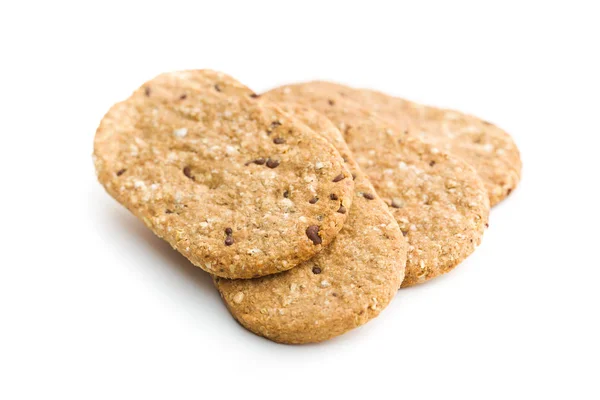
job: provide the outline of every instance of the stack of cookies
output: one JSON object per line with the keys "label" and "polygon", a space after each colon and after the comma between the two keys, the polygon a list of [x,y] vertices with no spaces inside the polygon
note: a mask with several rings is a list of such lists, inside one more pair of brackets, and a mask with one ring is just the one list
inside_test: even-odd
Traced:
{"label": "stack of cookies", "polygon": [[248,330],[280,343],[319,343],[372,320],[388,305],[399,288],[424,282],[451,270],[473,252],[482,239],[491,206],[510,194],[519,181],[521,165],[518,149],[508,134],[488,122],[458,112],[428,107],[376,92],[325,82],[311,82],[280,87],[260,95],[225,74],[203,69],[163,74],[143,85],[126,100],[113,106],[104,117],[95,135],[94,160],[98,176],[106,191],[194,264],[212,275],[215,284],[230,312]]}

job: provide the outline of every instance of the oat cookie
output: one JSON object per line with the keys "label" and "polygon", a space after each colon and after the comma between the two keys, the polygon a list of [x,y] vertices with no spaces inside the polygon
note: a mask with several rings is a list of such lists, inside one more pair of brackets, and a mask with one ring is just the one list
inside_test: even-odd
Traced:
{"label": "oat cookie", "polygon": [[365,89],[356,89],[342,85],[326,82],[317,81],[303,84],[305,90],[313,90],[321,94],[336,93],[370,110],[397,129],[408,129],[409,133],[422,139],[462,159],[475,168],[486,188],[492,205],[496,204],[511,193],[516,187],[520,179],[522,165],[518,148],[509,134],[493,124],[475,117],[455,111],[426,106],[379,92]]}
{"label": "oat cookie", "polygon": [[99,180],[110,194],[142,220],[156,234],[167,241],[194,264],[215,275],[231,278],[251,278],[287,270],[312,257],[328,245],[342,227],[348,215],[338,212],[339,204],[332,202],[309,202],[313,197],[324,198],[334,193],[348,209],[351,205],[354,184],[343,160],[335,148],[319,135],[278,108],[258,102],[255,95],[230,77],[213,71],[199,70],[163,74],[143,85],[129,99],[113,106],[101,122],[95,136],[94,157]]}
{"label": "oat cookie", "polygon": [[402,280],[406,255],[406,243],[396,223],[366,177],[355,163],[338,130],[325,117],[303,107],[288,106],[286,110],[299,117],[316,132],[320,133],[334,144],[346,159],[355,178],[355,196],[352,209],[347,210],[334,195],[318,198],[317,202],[328,202],[340,205],[339,211],[349,213],[345,226],[329,247],[310,260],[291,270],[278,274],[252,280],[232,280],[216,278],[215,283],[232,315],[247,329],[275,341],[285,343],[301,343],[318,342],[334,337],[360,325],[377,316],[392,299]]}
{"label": "oat cookie", "polygon": [[467,163],[402,131],[398,131],[389,124],[373,116],[371,112],[337,95],[321,96],[317,93],[303,91],[304,87],[293,85],[276,89],[262,95],[261,98],[272,101],[301,103],[313,107],[327,116],[338,126],[361,168],[369,177],[377,192],[389,206],[409,244],[406,272],[403,287],[426,281],[450,270],[472,253],[481,240],[489,215],[489,202],[483,185],[476,173]]}

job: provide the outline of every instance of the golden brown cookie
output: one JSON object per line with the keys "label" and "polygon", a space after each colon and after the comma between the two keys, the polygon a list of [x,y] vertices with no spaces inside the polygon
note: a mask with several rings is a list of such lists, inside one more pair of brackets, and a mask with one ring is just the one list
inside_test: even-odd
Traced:
{"label": "golden brown cookie", "polygon": [[153,232],[167,241],[194,264],[215,275],[232,278],[251,278],[287,270],[310,258],[327,246],[342,228],[348,214],[339,213],[339,204],[330,201],[312,202],[312,198],[326,198],[334,194],[349,209],[354,191],[352,178],[337,150],[322,137],[279,109],[259,102],[245,87],[226,75],[211,71],[199,70],[163,74],[143,85],[129,99],[113,106],[103,119],[96,133],[94,148],[95,164],[99,180],[113,197],[146,223]]}
{"label": "golden brown cookie", "polygon": [[[310,260],[291,270],[278,274],[252,280],[232,280],[216,278],[215,283],[232,315],[249,330],[272,340],[284,343],[301,343],[318,342],[334,337],[360,325],[375,317],[388,305],[400,285],[403,276],[407,245],[396,223],[385,205],[354,161],[339,132],[327,119],[315,112],[302,107],[289,106],[284,108],[298,117],[316,132],[320,133],[334,144],[345,158],[355,178],[355,196],[352,209],[347,211],[342,203],[338,211],[349,214],[345,226],[329,247]],[[317,204],[323,201],[339,205],[339,199],[332,197],[318,198]]]}
{"label": "golden brown cookie", "polygon": [[283,103],[300,103],[314,108],[325,115],[338,126],[361,168],[369,177],[377,192],[389,206],[409,242],[409,250],[403,287],[426,281],[450,270],[472,253],[481,240],[488,219],[489,203],[484,186],[474,170],[465,162],[402,131],[398,131],[360,106],[334,93],[325,97],[299,84],[278,88],[261,95],[261,99]]}
{"label": "golden brown cookie", "polygon": [[356,89],[335,83],[316,81],[303,84],[305,90],[312,90],[325,96],[330,93],[335,93],[359,104],[390,124],[398,130],[408,130],[409,134],[416,136],[464,160],[474,168],[482,179],[488,193],[491,205],[495,205],[515,189],[520,179],[522,165],[519,150],[510,135],[496,126],[473,116],[454,111],[427,106],[368,89]]}

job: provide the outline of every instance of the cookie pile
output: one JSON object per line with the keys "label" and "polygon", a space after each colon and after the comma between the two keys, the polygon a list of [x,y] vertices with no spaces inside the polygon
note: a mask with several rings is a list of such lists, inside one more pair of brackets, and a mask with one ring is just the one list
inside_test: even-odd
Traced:
{"label": "cookie pile", "polygon": [[225,74],[205,69],[163,74],[144,84],[126,100],[111,107],[97,129],[94,145],[94,160],[98,178],[109,194],[198,267],[210,273],[229,311],[246,329],[280,343],[319,342],[341,334],[376,317],[393,298],[397,289],[429,280],[452,269],[476,249],[487,225],[489,207],[509,195],[519,181],[521,166],[519,152],[509,135],[487,122],[457,112],[427,107],[369,90],[355,89],[327,82],[311,82],[280,87],[259,95]]}

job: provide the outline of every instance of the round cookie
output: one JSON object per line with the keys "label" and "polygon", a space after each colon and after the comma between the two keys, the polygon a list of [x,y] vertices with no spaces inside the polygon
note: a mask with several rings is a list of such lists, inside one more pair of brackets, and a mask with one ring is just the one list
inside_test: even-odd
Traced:
{"label": "round cookie", "polygon": [[418,137],[464,160],[474,168],[481,178],[487,190],[491,205],[495,205],[511,193],[519,183],[522,165],[518,148],[508,133],[496,126],[473,116],[454,111],[427,106],[368,89],[356,89],[335,83],[316,81],[302,84],[306,90],[313,90],[321,94],[336,93],[363,106],[399,130],[408,130],[410,134]]}
{"label": "round cookie", "polygon": [[215,275],[231,278],[251,278],[287,270],[312,257],[328,245],[341,229],[348,215],[338,212],[339,205],[329,202],[309,203],[313,197],[325,197],[334,193],[348,209],[351,204],[354,184],[343,160],[335,148],[319,135],[276,107],[258,102],[246,88],[228,76],[212,71],[200,70],[163,74],[146,83],[125,101],[114,105],[99,124],[94,143],[94,158],[99,180],[113,197],[140,218],[156,234],[167,241],[194,264]]}
{"label": "round cookie", "polygon": [[260,96],[268,101],[301,103],[314,108],[325,115],[338,126],[361,168],[369,177],[377,192],[389,206],[409,244],[406,271],[403,287],[426,281],[450,270],[472,253],[481,240],[489,216],[489,201],[482,182],[472,167],[463,161],[431,145],[409,135],[404,130],[398,131],[385,122],[373,116],[371,112],[335,94],[325,97],[311,91],[307,92],[302,85],[293,85],[275,89]]}
{"label": "round cookie", "polygon": [[[341,203],[339,212],[347,212],[349,216],[344,227],[329,247],[311,259],[291,270],[278,274],[252,280],[232,280],[215,278],[215,283],[228,308],[236,319],[249,330],[276,342],[297,344],[322,341],[337,336],[374,318],[385,308],[394,296],[402,281],[406,256],[406,241],[386,206],[376,193],[366,177],[355,163],[339,132],[330,121],[314,111],[302,107],[284,106],[285,110],[298,117],[316,132],[321,134],[334,144],[346,159],[355,179],[355,196],[352,209],[346,211]],[[317,203],[323,202],[340,203],[334,197],[319,198]]]}

